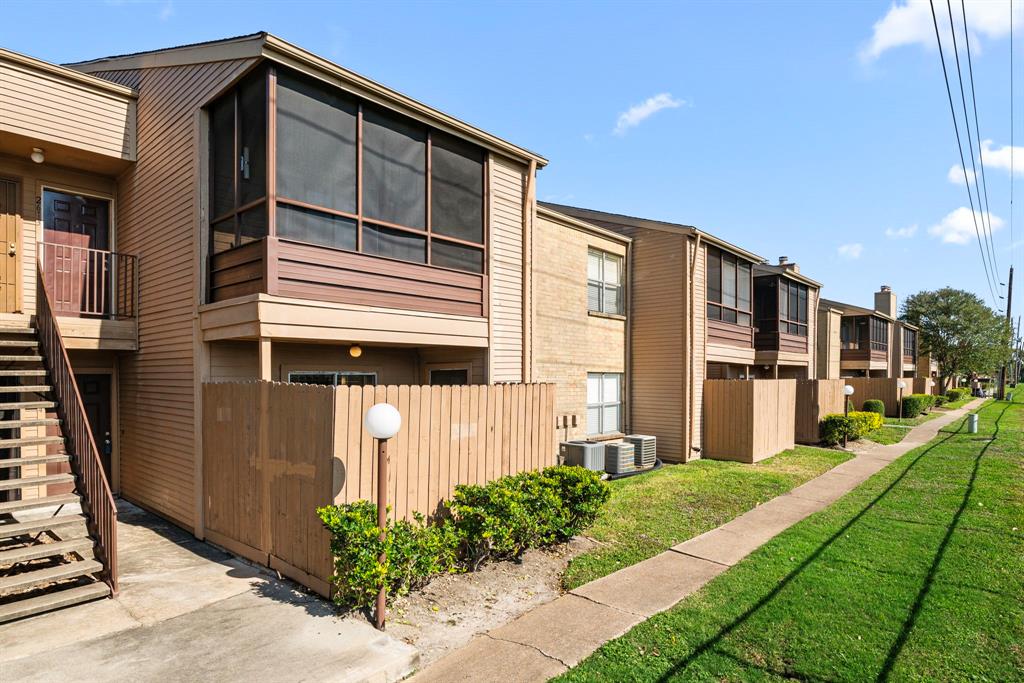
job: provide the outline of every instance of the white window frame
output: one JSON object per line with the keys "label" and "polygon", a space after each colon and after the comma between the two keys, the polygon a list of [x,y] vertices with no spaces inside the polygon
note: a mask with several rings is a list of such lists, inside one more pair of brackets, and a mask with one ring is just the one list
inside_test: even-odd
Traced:
{"label": "white window frame", "polygon": [[[621,433],[623,425],[623,416],[624,373],[612,372],[588,372],[587,377],[588,386],[592,378],[598,378],[601,396],[598,403],[591,403],[589,396],[589,385],[587,398],[586,423],[587,434],[592,436]],[[612,376],[617,377],[618,395],[615,400],[609,400],[603,395],[605,386],[605,379]],[[609,430],[604,423],[605,407],[616,406],[619,423]],[[592,431],[589,418],[590,410],[598,408],[598,431]]]}
{"label": "white window frame", "polygon": [[[588,248],[587,265],[588,278],[587,283],[588,294],[587,299],[588,312],[592,312],[610,315],[625,315],[625,304],[623,296],[624,288],[623,284],[624,276],[624,256],[592,247]],[[606,291],[612,289],[617,290],[617,310],[611,311],[607,310],[607,304]],[[590,278],[590,261],[592,256],[597,256],[600,264],[598,278]],[[599,305],[597,309],[591,308],[589,294],[591,287],[596,287],[600,293],[599,300]],[[613,264],[618,273],[618,284],[609,282],[607,275],[609,264]]]}

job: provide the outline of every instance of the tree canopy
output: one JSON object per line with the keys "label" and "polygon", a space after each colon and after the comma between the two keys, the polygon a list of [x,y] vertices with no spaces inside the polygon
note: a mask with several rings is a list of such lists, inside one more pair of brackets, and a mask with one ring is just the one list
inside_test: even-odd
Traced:
{"label": "tree canopy", "polygon": [[982,374],[994,372],[1011,354],[1011,332],[1009,323],[984,303],[982,299],[970,292],[951,288],[944,288],[934,291],[922,291],[907,298],[903,304],[901,318],[920,329],[920,348],[938,362],[943,388],[947,386],[949,378],[976,373]]}

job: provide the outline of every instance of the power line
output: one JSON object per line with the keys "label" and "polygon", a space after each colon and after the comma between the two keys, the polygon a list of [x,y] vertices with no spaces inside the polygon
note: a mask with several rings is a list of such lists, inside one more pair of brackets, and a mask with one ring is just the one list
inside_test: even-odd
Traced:
{"label": "power line", "polygon": [[[973,68],[969,40],[969,33],[965,8],[966,0],[961,0],[961,4],[963,21],[966,53],[969,67],[970,85],[972,97],[972,105],[975,121],[975,136],[978,143],[978,160],[981,170],[982,187],[984,191],[985,210],[988,222],[988,242],[994,270],[998,273],[999,271],[994,244],[994,238],[992,228],[992,218],[987,191],[987,184],[981,139],[973,72]],[[953,28],[951,19],[951,31]],[[975,181],[977,188],[977,177]]]}
{"label": "power line", "polygon": [[977,220],[977,215],[974,209],[973,197],[970,191],[959,128],[956,117],[944,54],[934,6],[934,0],[929,0],[945,83],[949,105],[954,125],[965,183],[967,184],[969,198],[974,225],[987,282],[994,303],[998,309],[998,299],[995,294],[992,284],[992,280]]}
{"label": "power line", "polygon": [[[978,182],[979,175],[975,161],[974,146],[966,103],[966,99],[956,35],[956,29],[951,8],[951,0],[946,0],[959,85],[963,110],[964,124],[966,128],[973,174],[975,191],[978,197],[978,211],[982,212],[983,206],[980,186]],[[982,213],[981,222],[982,232],[985,236],[985,246],[988,250],[988,255],[990,260],[992,272],[996,274],[994,278],[995,288],[998,293],[998,267],[993,254],[993,250],[991,245],[990,228],[986,229],[985,222],[986,214]],[[968,190],[970,194],[970,184]]]}

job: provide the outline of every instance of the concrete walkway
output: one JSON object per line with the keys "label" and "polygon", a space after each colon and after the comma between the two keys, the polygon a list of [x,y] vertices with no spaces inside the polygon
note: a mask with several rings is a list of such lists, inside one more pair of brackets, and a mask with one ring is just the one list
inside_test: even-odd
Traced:
{"label": "concrete walkway", "polygon": [[413,647],[376,630],[360,618],[340,618],[333,605],[199,540],[192,535],[132,505],[118,501],[118,532],[120,584],[119,596],[0,625],[0,681],[247,681],[396,681],[409,674],[418,664],[418,654]]}
{"label": "concrete walkway", "polygon": [[568,670],[606,642],[620,636],[640,622],[675,605],[784,530],[834,502],[894,460],[935,437],[940,429],[982,404],[981,398],[912,429],[902,442],[886,446],[871,443],[857,444],[854,458],[715,529],[680,544],[652,558],[623,569],[578,588],[504,626],[474,638],[467,646],[451,653],[410,679],[416,683],[466,681],[543,681]]}

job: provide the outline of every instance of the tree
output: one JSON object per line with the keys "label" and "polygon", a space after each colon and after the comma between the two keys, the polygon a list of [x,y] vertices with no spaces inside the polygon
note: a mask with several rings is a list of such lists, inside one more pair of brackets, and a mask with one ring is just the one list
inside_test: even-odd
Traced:
{"label": "tree", "polygon": [[921,350],[932,355],[939,365],[940,385],[945,392],[950,378],[975,373],[981,374],[994,372],[1011,354],[1011,332],[1009,323],[989,307],[975,294],[951,288],[943,288],[935,291],[923,291],[909,297],[903,302],[901,319],[919,328]]}

